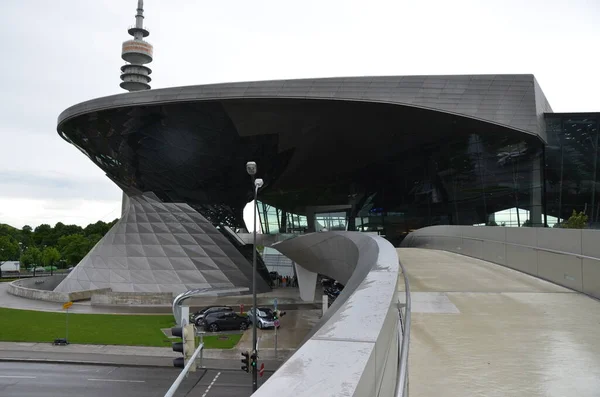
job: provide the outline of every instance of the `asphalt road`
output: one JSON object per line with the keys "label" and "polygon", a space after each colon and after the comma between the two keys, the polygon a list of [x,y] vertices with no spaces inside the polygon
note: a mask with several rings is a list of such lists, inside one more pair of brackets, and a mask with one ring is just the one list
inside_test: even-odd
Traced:
{"label": "asphalt road", "polygon": [[[0,362],[0,396],[29,397],[81,396],[98,397],[142,397],[163,396],[180,372],[178,369],[81,365],[70,365],[12,362]],[[242,397],[251,395],[251,376],[240,370],[211,370],[199,370],[189,375],[180,386],[176,397]],[[259,385],[267,379],[270,373],[266,373],[259,381]]]}

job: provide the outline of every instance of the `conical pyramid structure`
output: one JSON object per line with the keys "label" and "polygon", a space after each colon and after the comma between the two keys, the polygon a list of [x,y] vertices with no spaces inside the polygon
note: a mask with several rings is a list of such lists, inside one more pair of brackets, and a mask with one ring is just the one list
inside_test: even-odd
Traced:
{"label": "conical pyramid structure", "polygon": [[[128,207],[122,217],[88,254],[56,288],[57,293],[108,288],[115,292],[167,292],[178,293],[197,288],[251,287],[252,266],[236,248],[206,219],[189,205],[180,203],[162,203],[153,193],[130,197]],[[257,292],[265,292],[270,289],[262,278],[257,277]]]}

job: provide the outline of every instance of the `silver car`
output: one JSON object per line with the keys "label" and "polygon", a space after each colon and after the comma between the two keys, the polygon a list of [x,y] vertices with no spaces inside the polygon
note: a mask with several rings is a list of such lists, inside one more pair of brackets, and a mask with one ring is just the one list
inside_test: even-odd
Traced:
{"label": "silver car", "polygon": [[[258,319],[256,323],[258,328],[262,329],[265,328],[275,328],[275,320],[273,311],[269,308],[259,307],[257,311]],[[252,322],[254,322],[255,315],[254,314],[254,308],[251,308],[248,312],[248,319]]]}

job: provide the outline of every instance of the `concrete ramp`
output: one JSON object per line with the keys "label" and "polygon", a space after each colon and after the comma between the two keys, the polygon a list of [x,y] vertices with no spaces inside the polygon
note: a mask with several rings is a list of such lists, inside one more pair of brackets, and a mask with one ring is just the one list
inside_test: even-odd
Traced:
{"label": "concrete ramp", "polygon": [[[400,248],[398,252],[399,258],[405,267],[410,281],[412,301],[412,320],[409,365],[409,388],[411,397],[448,396],[529,396],[600,396],[600,302],[587,296],[508,268],[477,259],[443,251],[413,248]],[[398,283],[398,289],[403,291],[404,283]]]}

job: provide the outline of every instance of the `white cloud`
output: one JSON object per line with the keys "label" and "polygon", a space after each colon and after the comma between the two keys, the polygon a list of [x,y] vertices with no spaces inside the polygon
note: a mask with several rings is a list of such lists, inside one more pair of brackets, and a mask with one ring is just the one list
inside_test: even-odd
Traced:
{"label": "white cloud", "polygon": [[120,204],[116,199],[112,201],[101,201],[77,198],[56,200],[57,199],[40,199],[32,198],[28,199],[20,198],[6,198],[0,197],[0,217],[1,221],[14,227],[22,228],[25,224],[35,227],[44,223],[54,226],[57,222],[61,222],[65,224],[76,224],[84,227],[90,223],[94,223],[100,220],[107,222],[120,217],[120,213],[121,209]]}

